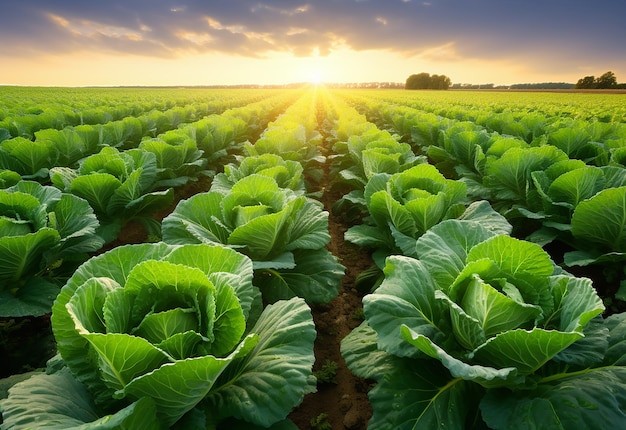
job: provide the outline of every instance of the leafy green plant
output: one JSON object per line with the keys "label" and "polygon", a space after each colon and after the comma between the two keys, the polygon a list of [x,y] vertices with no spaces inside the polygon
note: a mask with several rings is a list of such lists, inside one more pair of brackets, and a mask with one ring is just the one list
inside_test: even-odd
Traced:
{"label": "leafy green plant", "polygon": [[0,142],[0,169],[4,169],[13,171],[20,175],[23,179],[38,180],[48,177],[52,157],[48,145],[40,141],[31,141],[23,137],[15,137],[15,138],[4,140]]}
{"label": "leafy green plant", "polygon": [[22,178],[18,173],[11,170],[0,170],[0,189],[7,188],[18,183]]}
{"label": "leafy green plant", "polygon": [[467,205],[466,186],[461,181],[447,179],[431,164],[421,164],[393,175],[382,173],[371,178],[365,189],[365,205],[369,214],[369,223],[350,227],[345,235],[346,240],[363,247],[374,249],[374,258],[382,268],[385,258],[389,255],[399,253],[410,256],[417,256],[416,240],[436,224],[446,219],[455,218],[481,220],[489,228],[506,233],[510,232],[510,226],[504,217],[495,212],[486,201],[477,202]]}
{"label": "leafy green plant", "polygon": [[320,414],[310,420],[310,425],[311,429],[320,430],[332,430],[332,426],[328,421],[328,414],[324,413],[320,413]]}
{"label": "leafy green plant", "polygon": [[37,316],[49,313],[54,299],[65,279],[81,262],[87,259],[87,253],[96,251],[102,247],[103,241],[96,233],[99,223],[87,201],[73,195],[63,193],[54,187],[42,185],[32,181],[20,181],[14,186],[0,190],[0,286],[0,315],[13,317],[33,315]]}
{"label": "leafy green plant", "polygon": [[317,185],[323,179],[323,165],[327,159],[321,154],[320,146],[322,142],[322,136],[317,130],[317,123],[308,103],[308,97],[303,97],[274,121],[269,124],[260,137],[254,144],[249,142],[245,143],[243,148],[245,156],[257,156],[265,154],[276,154],[287,160],[296,161],[301,164],[306,174],[306,181]]}
{"label": "leafy green plant", "polygon": [[310,302],[328,302],[337,295],[344,268],[325,247],[331,241],[328,229],[328,214],[318,202],[288,189],[280,188],[273,178],[259,174],[252,174],[236,182],[227,194],[214,191],[198,194],[180,202],[172,213],[162,220],[163,241],[174,244],[199,243],[225,244],[247,255],[252,259],[255,270],[255,281],[262,291],[265,300],[270,303],[280,299],[299,296]]}
{"label": "leafy green plant", "polygon": [[483,184],[490,190],[493,199],[498,202],[495,208],[505,214],[515,205],[521,205],[525,207],[534,207],[539,199],[536,191],[532,185],[532,172],[545,170],[557,162],[568,160],[567,154],[558,148],[551,146],[541,146],[525,148],[514,147],[507,150],[498,158],[487,158],[485,162]]}
{"label": "leafy green plant", "polygon": [[334,144],[333,150],[336,154],[333,159],[334,168],[337,172],[334,182],[346,184],[353,190],[346,198],[349,200],[362,196],[364,188],[370,179],[377,174],[384,173],[391,174],[403,171],[426,161],[424,156],[416,156],[408,143],[401,143],[387,131],[380,130],[370,123],[364,122],[361,130],[356,130],[356,134],[350,135],[346,141],[339,141]]}
{"label": "leafy green plant", "polygon": [[626,316],[620,314],[604,320],[599,316],[605,309],[589,279],[574,277],[560,270],[538,245],[493,232],[472,221],[446,220],[434,227],[418,240],[418,259],[404,256],[388,257],[383,284],[363,300],[367,321],[342,341],[342,353],[349,368],[359,376],[376,380],[379,384],[369,393],[374,413],[369,429],[388,429],[401,427],[522,429],[531,427],[554,428],[607,428],[619,425],[626,417],[625,355],[622,347],[626,334]]}
{"label": "leafy green plant", "polygon": [[314,375],[319,383],[331,384],[330,383],[336,384],[337,382],[336,378],[337,374],[337,362],[332,360],[326,360],[319,370],[314,371]]}
{"label": "leafy green plant", "polygon": [[585,265],[598,262],[623,261],[626,256],[626,186],[606,189],[579,203],[573,213],[571,223],[571,233],[578,245],[577,250],[565,254],[565,263],[570,266],[575,265]]}
{"label": "leafy green plant", "polygon": [[154,188],[159,189],[170,187],[180,186],[197,179],[202,176],[210,176],[214,173],[207,168],[207,159],[202,157],[203,153],[198,149],[194,140],[177,129],[176,133],[173,132],[162,135],[157,138],[147,139],[143,140],[139,146],[139,148],[155,155],[157,172],[155,181]]}
{"label": "leafy green plant", "polygon": [[133,149],[121,152],[115,148],[105,147],[99,152],[83,159],[77,169],[62,167],[55,167],[50,170],[50,178],[55,186],[63,191],[83,197],[92,206],[101,225],[99,232],[107,242],[114,240],[125,223],[132,219],[143,222],[148,232],[158,231],[159,226],[148,215],[158,209],[168,206],[173,200],[173,190],[154,191],[157,179],[156,157],[153,153],[139,149]]}
{"label": "leafy green plant", "polygon": [[[176,246],[159,243],[122,246],[89,260],[81,266],[62,289],[53,307],[52,326],[62,362],[50,367],[49,374],[41,373],[11,388],[9,397],[1,403],[5,428],[23,428],[31,426],[58,428],[88,428],[211,429],[227,418],[236,417],[253,425],[268,427],[285,419],[290,410],[316,387],[312,372],[315,331],[309,307],[299,298],[279,302],[260,310],[260,293],[252,283],[252,263],[247,257],[223,246],[195,245]],[[106,422],[115,422],[117,426],[96,427]],[[64,396],[53,395],[62,389]]]}
{"label": "leafy green plant", "polygon": [[216,175],[213,179],[211,186],[211,191],[217,191],[223,194],[229,193],[236,182],[252,174],[259,174],[264,176],[268,176],[274,179],[280,188],[287,188],[304,195],[306,192],[303,167],[298,161],[292,160],[285,160],[281,156],[276,154],[267,153],[257,156],[253,156],[241,157],[238,164],[231,163],[224,166],[224,172]]}
{"label": "leafy green plant", "polygon": [[[572,218],[579,204],[593,197],[601,191],[611,188],[618,188],[626,185],[626,170],[613,166],[605,166],[601,167],[589,166],[578,160],[565,160],[556,163],[544,170],[532,172],[533,185],[540,200],[534,200],[535,207],[517,207],[518,211],[527,218],[541,221],[541,228],[529,236],[529,240],[545,245],[556,238],[573,247],[586,247],[582,241],[577,242],[572,236]],[[577,233],[582,230],[579,224],[576,228]]]}

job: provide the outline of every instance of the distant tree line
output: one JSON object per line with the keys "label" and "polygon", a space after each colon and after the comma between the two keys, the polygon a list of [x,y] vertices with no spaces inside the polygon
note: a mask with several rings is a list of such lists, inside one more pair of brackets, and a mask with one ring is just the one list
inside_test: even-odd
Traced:
{"label": "distant tree line", "polygon": [[451,83],[450,78],[444,75],[439,75],[435,74],[431,75],[428,73],[422,72],[424,73],[413,74],[409,76],[406,80],[405,89],[425,89],[446,90],[450,87]]}
{"label": "distant tree line", "polygon": [[592,75],[584,77],[578,80],[575,86],[576,89],[613,89],[626,88],[626,84],[618,84],[617,79],[615,75],[612,71],[609,71],[596,78],[596,77]]}

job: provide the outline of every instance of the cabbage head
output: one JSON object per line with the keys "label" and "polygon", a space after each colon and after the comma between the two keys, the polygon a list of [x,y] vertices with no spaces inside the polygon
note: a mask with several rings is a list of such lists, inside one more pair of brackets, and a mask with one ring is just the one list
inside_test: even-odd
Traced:
{"label": "cabbage head", "polygon": [[466,184],[457,180],[446,179],[432,164],[420,164],[396,174],[378,174],[371,178],[365,189],[365,202],[369,214],[368,223],[349,228],[345,236],[347,240],[360,246],[376,249],[374,256],[378,261],[391,254],[400,254],[417,257],[416,241],[432,227],[446,219],[457,218],[479,220],[490,229],[504,233],[510,232],[510,226],[505,218],[494,211],[486,200],[467,205]]}
{"label": "cabbage head", "polygon": [[112,147],[104,147],[99,153],[91,155],[81,160],[77,169],[65,167],[55,167],[50,170],[50,177],[53,184],[61,190],[84,198],[92,206],[101,225],[99,233],[108,242],[116,239],[122,226],[132,218],[144,223],[150,235],[154,233],[156,221],[147,216],[154,211],[168,206],[173,200],[173,189],[154,191],[157,184],[157,160],[155,154],[139,148],[122,151]]}
{"label": "cabbage head", "polygon": [[[3,404],[5,424],[31,419],[31,423],[52,419],[52,415],[66,415],[66,429],[72,421],[90,422],[112,413],[120,413],[138,402],[153,404],[153,411],[144,418],[161,422],[159,428],[209,428],[224,419],[231,417],[266,427],[284,419],[306,394],[314,390],[314,378],[311,373],[315,332],[310,310],[301,298],[279,302],[259,312],[260,292],[252,284],[252,263],[247,257],[223,246],[195,245],[178,246],[158,243],[122,246],[91,259],[81,266],[63,288],[53,307],[52,325],[59,353],[74,379],[66,371],[38,376],[41,396],[31,393],[31,402],[46,405],[40,408],[25,408],[10,398]],[[90,411],[93,418],[88,421],[71,405],[77,401],[75,394],[67,393],[68,404],[49,395],[51,376],[68,386],[78,386],[91,396]],[[18,384],[11,390],[15,400],[20,398],[26,388]],[[189,425],[191,421],[203,423],[196,427]]]}
{"label": "cabbage head", "polygon": [[326,303],[337,295],[344,268],[326,248],[330,240],[328,229],[328,212],[324,211],[321,203],[289,189],[281,188],[271,176],[255,173],[239,180],[223,193],[216,191],[200,193],[180,202],[172,213],[162,220],[163,241],[175,244],[201,243],[226,245],[243,253],[252,259],[255,271],[255,284],[262,289],[264,301],[269,302],[297,296],[305,298],[309,302]]}
{"label": "cabbage head", "polygon": [[100,249],[103,244],[102,239],[95,233],[99,223],[87,201],[73,195],[64,193],[51,186],[44,186],[34,181],[21,181],[11,187],[0,190],[0,316],[37,316],[49,313],[53,302],[62,284],[58,279],[67,279],[72,270],[87,258],[87,253]]}
{"label": "cabbage head", "polygon": [[[342,342],[342,353],[349,368],[359,376],[374,379],[379,383],[369,394],[375,414],[369,428],[418,428],[485,428],[478,424],[484,419],[490,428],[582,428],[600,408],[605,417],[595,428],[609,428],[609,423],[623,422],[626,392],[623,348],[618,346],[626,334],[623,317],[601,320],[604,306],[589,279],[573,277],[555,266],[548,254],[535,244],[490,231],[474,221],[448,220],[435,226],[418,240],[418,259],[405,256],[392,256],[387,259],[385,278],[380,287],[363,299],[366,321]],[[540,408],[541,414],[529,417],[524,414],[531,408]],[[552,423],[569,423],[561,427]]]}

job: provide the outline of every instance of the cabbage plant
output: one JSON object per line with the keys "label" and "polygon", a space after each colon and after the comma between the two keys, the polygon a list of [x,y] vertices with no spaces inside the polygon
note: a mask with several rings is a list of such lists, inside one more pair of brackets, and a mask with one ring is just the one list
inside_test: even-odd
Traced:
{"label": "cabbage plant", "polygon": [[7,188],[18,183],[22,178],[20,174],[12,170],[5,169],[0,171],[0,189]]}
{"label": "cabbage plant", "polygon": [[532,173],[545,170],[555,163],[568,160],[567,154],[558,148],[547,145],[543,146],[526,148],[520,147],[514,147],[507,150],[499,157],[487,158],[484,169],[483,184],[491,191],[492,199],[498,201],[496,209],[506,214],[515,205],[520,205],[526,207],[534,207],[539,199],[536,191],[533,186]]}
{"label": "cabbage plant", "polygon": [[287,188],[301,194],[306,194],[303,167],[299,162],[294,160],[286,160],[276,154],[267,153],[257,156],[242,157],[238,164],[231,163],[224,166],[224,172],[217,174],[213,179],[211,186],[211,191],[218,191],[223,194],[228,193],[236,182],[252,174],[258,174],[270,177],[274,179],[280,188]]}
{"label": "cabbage plant", "polygon": [[48,145],[41,141],[32,141],[23,137],[16,137],[14,138],[0,141],[0,169],[4,169],[13,171],[20,175],[23,179],[37,180],[48,177],[50,168],[52,164],[52,156],[51,151]]}
{"label": "cabbage plant", "polygon": [[154,211],[168,206],[173,200],[173,189],[155,191],[157,172],[156,156],[152,153],[138,148],[121,152],[115,148],[105,147],[99,152],[81,160],[78,168],[57,167],[50,169],[50,177],[53,184],[63,191],[77,195],[88,201],[93,208],[101,225],[100,234],[109,242],[116,239],[121,227],[132,218],[143,222],[149,234],[158,235],[158,223],[146,216]]}
{"label": "cabbage plant", "polygon": [[613,263],[617,262],[620,270],[626,257],[626,186],[610,188],[601,191],[591,197],[580,202],[576,207],[572,215],[571,224],[571,232],[576,250],[565,254],[565,264],[569,266],[577,265],[582,266],[594,263]]}
{"label": "cabbage plant", "polygon": [[380,130],[370,123],[364,122],[362,130],[358,130],[358,134],[351,134],[346,141],[339,141],[333,146],[333,150],[336,154],[333,161],[338,172],[336,181],[340,181],[350,185],[355,190],[362,191],[370,179],[375,175],[381,173],[396,173],[425,162],[425,156],[416,156],[408,143],[401,143],[387,131]]}
{"label": "cabbage plant", "polygon": [[55,302],[51,319],[53,331],[64,366],[52,374],[42,373],[12,387],[8,399],[2,402],[4,428],[43,428],[214,429],[226,419],[235,418],[253,425],[268,427],[282,420],[316,386],[312,372],[315,331],[310,310],[302,299],[296,298],[271,305],[260,311],[260,291],[252,283],[252,264],[248,257],[222,246],[196,245],[175,246],[162,243],[122,246],[93,258],[83,264],[67,282]]}
{"label": "cabbage plant", "polygon": [[[544,170],[532,172],[532,177],[535,190],[540,199],[534,201],[534,206],[528,207],[520,206],[516,208],[521,214],[529,219],[541,221],[541,228],[530,236],[529,240],[544,245],[557,238],[563,242],[576,247],[577,245],[572,237],[572,217],[580,203],[594,196],[605,189],[616,188],[626,185],[626,170],[615,166],[607,166],[599,167],[586,165],[580,160],[566,160],[555,163]],[[581,228],[577,225],[577,230]]]}
{"label": "cabbage plant", "polygon": [[491,229],[505,233],[510,232],[510,226],[504,217],[495,212],[486,201],[478,202],[467,205],[466,184],[457,180],[446,179],[435,166],[428,164],[420,164],[407,170],[394,174],[379,174],[372,177],[365,189],[364,200],[369,216],[369,223],[350,227],[345,235],[346,240],[363,247],[375,249],[374,258],[383,266],[385,257],[391,254],[400,254],[417,257],[416,240],[434,226],[445,219],[456,218],[480,220]]}
{"label": "cabbage plant", "polygon": [[285,159],[299,162],[306,173],[306,180],[316,185],[323,179],[323,165],[326,160],[320,149],[323,139],[321,135],[317,130],[317,123],[309,108],[301,105],[294,105],[275,121],[269,124],[260,137],[254,143],[246,142],[243,147],[243,151],[246,156],[257,156],[265,154],[276,154]]}
{"label": "cabbage plant", "polygon": [[405,256],[392,256],[387,259],[384,281],[376,291],[363,299],[366,321],[342,341],[342,353],[349,368],[359,376],[376,380],[377,385],[369,394],[374,412],[369,429],[426,428],[560,429],[565,428],[611,428],[626,420],[626,373],[623,343],[626,335],[626,316],[620,315],[603,320],[600,316],[604,307],[589,279],[573,277],[556,267],[547,253],[535,244],[490,231],[474,221],[448,220],[435,226],[418,240],[418,259]]}
{"label": "cabbage plant", "polygon": [[214,191],[196,194],[188,199],[180,201],[172,213],[162,220],[162,235],[165,242],[175,244],[198,243],[223,244],[238,250],[251,258],[255,269],[256,283],[262,290],[264,299],[269,302],[296,296],[302,297],[311,302],[328,302],[337,295],[344,268],[326,248],[330,240],[328,229],[328,214],[319,202],[288,189],[280,188],[272,177],[256,173],[243,178],[235,183],[227,194]]}
{"label": "cabbage plant", "polygon": [[73,195],[64,193],[51,186],[44,186],[34,181],[20,181],[13,186],[0,190],[0,316],[37,316],[49,313],[53,302],[63,282],[63,276],[68,277],[75,268],[86,259],[88,253],[96,251],[102,247],[103,241],[96,233],[99,223],[87,201]]}

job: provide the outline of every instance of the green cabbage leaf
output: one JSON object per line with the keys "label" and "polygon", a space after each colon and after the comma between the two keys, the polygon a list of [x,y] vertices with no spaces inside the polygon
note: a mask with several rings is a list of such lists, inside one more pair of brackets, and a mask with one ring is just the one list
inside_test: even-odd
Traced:
{"label": "green cabbage leaf", "polygon": [[[305,395],[315,390],[315,379],[312,374],[315,329],[309,307],[299,298],[277,302],[261,310],[260,291],[252,284],[253,268],[249,258],[231,249],[218,245],[170,245],[162,243],[122,246],[92,258],[79,267],[60,292],[53,307],[52,326],[63,368],[49,374],[42,373],[15,385],[2,405],[5,422],[23,429],[41,422],[57,423],[68,428],[100,428],[96,424],[112,421],[120,423],[145,421],[148,428],[211,428],[221,421],[232,418],[265,427],[283,422],[291,409],[300,403]],[[62,397],[51,395],[55,386],[68,389]],[[30,392],[28,404],[22,400]]]}
{"label": "green cabbage leaf", "polygon": [[[342,353],[350,369],[359,376],[376,380],[379,384],[369,393],[374,413],[370,428],[426,427],[469,428],[525,428],[544,424],[542,415],[534,412],[535,408],[550,412],[546,428],[561,428],[558,422],[589,423],[599,408],[607,413],[607,422],[617,423],[624,419],[626,387],[620,377],[624,374],[623,323],[615,318],[602,319],[603,305],[589,279],[574,277],[557,268],[546,252],[537,245],[486,228],[478,222],[465,220],[446,220],[433,227],[418,240],[418,258],[397,255],[388,257],[383,284],[363,299],[366,321],[342,341]],[[600,391],[581,388],[605,385]],[[522,415],[524,424],[511,424]],[[595,424],[589,428],[606,428]]]}
{"label": "green cabbage leaf", "polygon": [[131,219],[135,218],[142,221],[149,222],[147,215],[158,209],[168,206],[173,200],[173,189],[155,191],[157,176],[156,156],[152,153],[141,149],[133,149],[121,152],[114,147],[105,147],[99,152],[81,160],[78,168],[57,167],[50,169],[50,178],[57,188],[85,199],[92,206],[101,225],[100,232],[107,242],[115,239],[123,225]]}
{"label": "green cabbage leaf", "polygon": [[101,248],[104,242],[96,233],[99,223],[87,201],[71,194],[63,193],[54,187],[42,185],[32,181],[21,181],[11,187],[0,190],[0,286],[0,316],[37,316],[49,313],[53,302],[63,282],[80,263],[88,258],[88,253],[96,251]]}
{"label": "green cabbage leaf", "polygon": [[267,302],[299,296],[310,302],[327,302],[336,296],[345,269],[326,248],[330,240],[328,229],[328,215],[319,202],[286,188],[281,188],[271,176],[256,173],[238,180],[225,195],[215,190],[198,194],[180,202],[172,213],[163,219],[162,227],[163,239],[166,243],[179,244],[198,243],[223,244],[238,250],[251,258],[255,269],[255,279]]}

